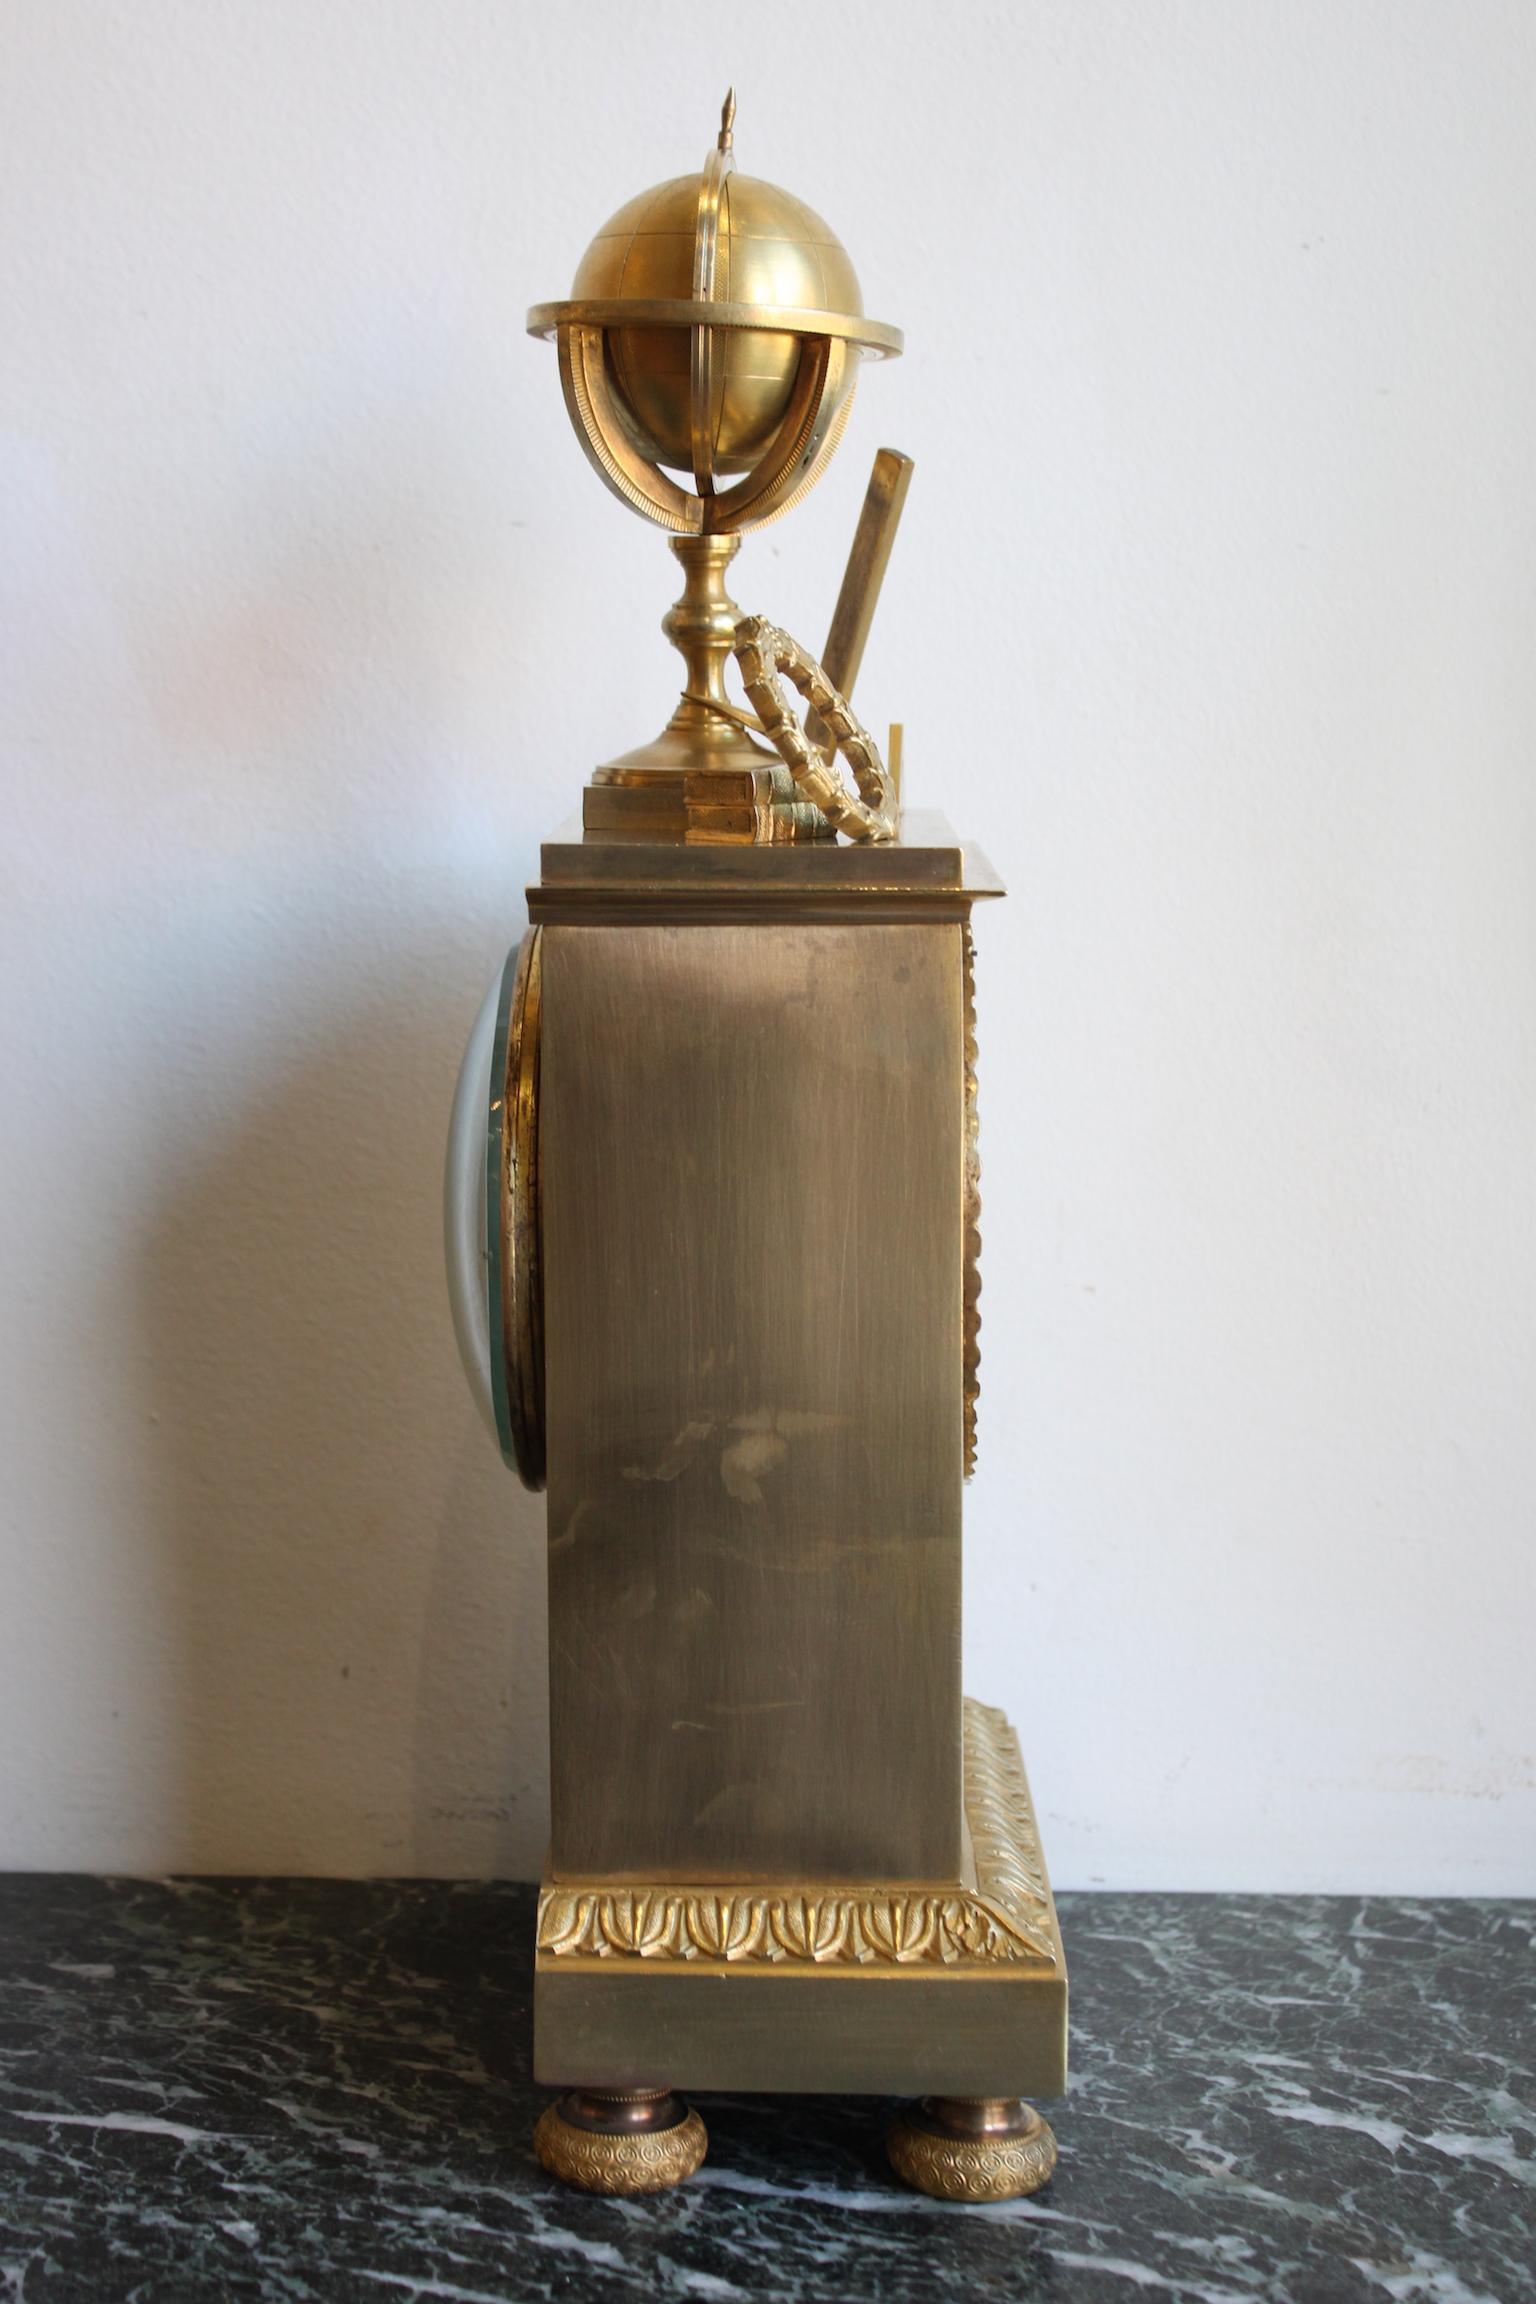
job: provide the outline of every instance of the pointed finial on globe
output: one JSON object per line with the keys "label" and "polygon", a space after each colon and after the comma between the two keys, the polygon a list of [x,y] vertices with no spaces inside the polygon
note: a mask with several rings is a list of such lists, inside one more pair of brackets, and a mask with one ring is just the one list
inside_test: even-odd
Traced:
{"label": "pointed finial on globe", "polygon": [[736,534],[776,518],[810,489],[835,450],[847,417],[860,357],[899,354],[900,331],[865,318],[856,272],[842,243],[822,219],[789,191],[734,170],[734,89],[701,172],[672,179],[630,200],[599,232],[579,264],[570,299],[529,310],[529,332],[557,341],[567,406],[579,439],[602,479],[631,508],[676,534]]}

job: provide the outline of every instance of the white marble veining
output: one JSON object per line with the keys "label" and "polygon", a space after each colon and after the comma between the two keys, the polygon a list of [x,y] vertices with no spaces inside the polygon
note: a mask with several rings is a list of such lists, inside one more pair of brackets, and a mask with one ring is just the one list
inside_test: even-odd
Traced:
{"label": "white marble veining", "polygon": [[528,2149],[538,2099],[528,2079],[531,1890],[512,1887],[324,1883],[119,1883],[40,1878],[0,1880],[0,2298],[167,2304],[200,2299],[449,2299],[461,2304],[605,2304],[639,2294],[697,2304],[866,2304],[1041,2300],[1062,2304],[1536,2304],[1536,2050],[1530,1905],[1107,1895],[1061,1900],[1074,1977],[1074,2075],[1066,2104],[1050,2108],[1063,2151],[1055,2182],[1037,2199],[959,2210],[900,2190],[884,2166],[880,2102],[722,2097],[705,2103],[711,2155],[693,2185],[652,2202],[586,2200],[546,2180]]}

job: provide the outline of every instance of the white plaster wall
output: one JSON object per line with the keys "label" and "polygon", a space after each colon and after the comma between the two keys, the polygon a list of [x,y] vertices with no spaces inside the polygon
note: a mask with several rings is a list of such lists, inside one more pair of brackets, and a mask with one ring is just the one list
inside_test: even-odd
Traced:
{"label": "white plaster wall", "polygon": [[5,1023],[0,1128],[0,1861],[12,1866],[475,1873],[536,1869],[544,1828],[541,1513],[499,1469],[460,1382],[439,1273],[440,1143],[463,1031],[522,914],[521,887],[594,761],[649,733],[669,706],[668,554],[597,486],[566,429],[552,353],[522,335],[524,306],[562,291],[588,234],[634,188],[698,163],[734,77],[740,161],[820,206],[856,253],[871,310],[908,329],[908,358],[867,375],[843,456],[815,500],[741,554],[738,596],[819,641],[874,446],[907,447],[918,473],[860,694],[870,718],[907,721],[909,788],[987,846],[1013,890],[980,924],[987,1275],[981,1472],[969,1496],[968,1684],[1019,1717],[1060,1882],[1206,1887],[1536,1890],[1532,1641],[1536,1417],[1536,14],[1524,0],[1012,0],[1005,5],[743,9],[468,0],[16,0],[0,17],[0,991]]}

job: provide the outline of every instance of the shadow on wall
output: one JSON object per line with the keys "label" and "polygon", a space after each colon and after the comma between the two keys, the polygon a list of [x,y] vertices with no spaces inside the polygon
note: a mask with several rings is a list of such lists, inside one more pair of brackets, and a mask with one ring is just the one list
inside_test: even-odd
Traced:
{"label": "shadow on wall", "polygon": [[205,1062],[224,1091],[219,1115],[198,1114],[196,1159],[178,1166],[176,1116],[168,1116],[166,1182],[137,1274],[156,1524],[163,1528],[177,1752],[161,1762],[179,1794],[165,1833],[181,1869],[536,1876],[548,1831],[543,1506],[507,1473],[466,1392],[455,1351],[442,1274],[439,1179],[453,1074],[479,991],[465,983],[462,919],[418,934],[389,906],[342,965],[333,920],[311,924],[308,953],[287,952],[282,983],[260,985],[260,1035],[187,1051],[189,1067]]}
{"label": "shadow on wall", "polygon": [[[483,988],[522,928],[529,856],[483,815],[527,652],[543,645],[541,598],[528,598],[515,546],[518,503],[465,418],[448,346],[424,347],[413,324],[362,396],[345,368],[327,406],[246,412],[272,433],[273,456],[243,462],[189,549],[208,586],[175,595],[142,635],[146,722],[176,814],[159,881],[162,908],[129,975],[165,1094],[152,1145],[153,1200],[132,1252],[147,1448],[125,1474],[149,1490],[132,1517],[161,1531],[167,1720],[178,1749],[156,1755],[157,1779],[180,1788],[160,1840],[190,1869],[537,1876],[548,1835],[544,1511],[505,1468],[463,1384],[448,1310],[440,1233],[443,1153],[455,1072]],[[526,774],[509,810],[530,850],[542,814]]]}

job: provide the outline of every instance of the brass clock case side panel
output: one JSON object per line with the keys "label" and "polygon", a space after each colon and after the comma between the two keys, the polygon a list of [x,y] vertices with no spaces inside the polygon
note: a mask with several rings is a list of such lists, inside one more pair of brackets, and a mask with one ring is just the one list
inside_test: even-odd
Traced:
{"label": "brass clock case side panel", "polygon": [[550,924],[544,942],[542,1104],[549,1442],[553,1870],[582,1884],[915,1883],[931,1891],[958,1880],[962,1844],[960,1632],[961,1280],[958,1214],[962,1088],[959,926],[929,919],[886,925],[806,923],[782,912],[772,922]]}
{"label": "brass clock case side panel", "polygon": [[980,1224],[981,1210],[974,946],[969,920],[963,930],[965,1098],[963,1199],[964,1269],[963,1354],[964,1378],[964,1475],[968,1481],[974,1473],[977,1456],[977,1422],[980,1387]]}
{"label": "brass clock case side panel", "polygon": [[542,1490],[545,1484],[543,1277],[539,1099],[542,1007],[542,928],[531,926],[507,961],[492,1059],[492,1088],[487,1130],[489,1290],[492,1388],[499,1436],[505,1460],[531,1490]]}

